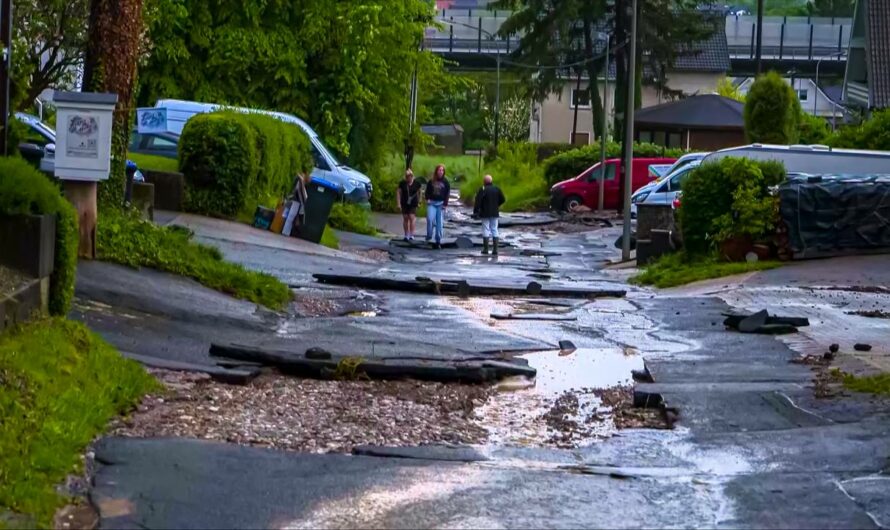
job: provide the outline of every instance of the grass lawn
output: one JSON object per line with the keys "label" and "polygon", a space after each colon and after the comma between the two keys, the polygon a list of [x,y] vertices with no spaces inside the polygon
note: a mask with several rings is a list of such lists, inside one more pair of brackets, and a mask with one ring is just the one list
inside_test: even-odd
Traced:
{"label": "grass lawn", "polygon": [[156,389],[159,385],[136,363],[125,359],[112,347],[80,323],[59,319],[45,319],[0,333],[0,472],[0,526],[49,527],[55,510],[66,501],[55,489],[68,474],[81,469],[81,456],[88,444],[103,430],[110,419],[131,409],[145,393]]}
{"label": "grass lawn", "polygon": [[237,264],[224,261],[221,254],[217,249],[191,241],[188,233],[182,229],[161,227],[132,215],[110,211],[104,211],[100,214],[97,232],[97,252],[99,259],[134,267],[148,267],[191,278],[210,288],[275,309],[282,309],[292,298],[290,289],[276,278],[268,274],[248,270]]}
{"label": "grass lawn", "polygon": [[666,255],[646,267],[638,274],[630,279],[631,283],[642,285],[650,285],[660,288],[667,288],[703,280],[762,270],[766,270],[782,266],[783,262],[773,261],[761,261],[750,263],[723,262],[714,257],[706,257],[691,259],[683,252],[678,252],[673,254]]}
{"label": "grass lawn", "polygon": [[869,376],[857,376],[850,374],[841,373],[838,371],[837,373],[842,379],[844,387],[850,390],[858,392],[882,395],[890,395],[890,373],[885,373]]}
{"label": "grass lawn", "polygon": [[167,172],[179,172],[178,160],[170,158],[136,153],[128,153],[128,158],[134,162],[140,170],[151,170]]}
{"label": "grass lawn", "polygon": [[323,232],[322,237],[320,244],[326,247],[334,249],[339,249],[339,240],[335,232],[330,226],[326,226]]}

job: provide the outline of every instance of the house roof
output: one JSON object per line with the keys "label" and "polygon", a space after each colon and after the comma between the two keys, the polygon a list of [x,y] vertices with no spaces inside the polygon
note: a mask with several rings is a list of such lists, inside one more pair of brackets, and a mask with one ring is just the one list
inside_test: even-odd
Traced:
{"label": "house roof", "polygon": [[687,97],[680,100],[642,109],[637,112],[634,120],[635,124],[671,126],[679,128],[730,129],[740,129],[744,127],[743,118],[743,104],[735,100],[714,94]]}
{"label": "house roof", "polygon": [[695,45],[688,50],[684,50],[676,59],[672,69],[676,71],[699,72],[726,72],[731,69],[730,58],[725,28],[725,18],[719,17],[717,24],[717,29],[710,38]]}
{"label": "house roof", "polygon": [[867,37],[868,45],[868,62],[871,93],[871,106],[878,108],[885,108],[890,107],[890,0],[869,0],[867,21],[868,27]]}
{"label": "house roof", "polygon": [[463,133],[463,128],[457,124],[445,124],[443,125],[422,125],[421,130],[426,134],[440,136],[456,136]]}
{"label": "house roof", "polygon": [[818,88],[832,101],[840,104],[844,103],[843,96],[843,85],[822,85]]}

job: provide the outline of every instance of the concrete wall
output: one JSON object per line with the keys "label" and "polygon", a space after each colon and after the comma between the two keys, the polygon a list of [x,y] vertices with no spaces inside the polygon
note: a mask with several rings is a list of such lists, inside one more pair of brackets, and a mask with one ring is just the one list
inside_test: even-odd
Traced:
{"label": "concrete wall", "polygon": [[[543,102],[536,102],[533,106],[530,131],[530,141],[539,143],[550,142],[570,142],[573,124],[574,110],[571,97],[572,91],[576,86],[577,81],[567,80],[561,90],[551,94]],[[685,95],[713,93],[723,74],[718,73],[710,74],[673,72],[668,74],[668,89],[682,91]],[[653,86],[643,85],[641,97],[642,108],[660,104],[671,100],[666,93],[661,93]],[[593,136],[592,112],[589,108],[579,107],[576,133],[588,133],[590,143],[597,139]],[[614,113],[614,98],[615,82],[610,80],[608,84],[608,101],[606,107],[609,127],[613,123]],[[598,88],[602,99],[606,83],[601,79]],[[582,80],[580,87],[585,90],[588,85],[587,80]]]}

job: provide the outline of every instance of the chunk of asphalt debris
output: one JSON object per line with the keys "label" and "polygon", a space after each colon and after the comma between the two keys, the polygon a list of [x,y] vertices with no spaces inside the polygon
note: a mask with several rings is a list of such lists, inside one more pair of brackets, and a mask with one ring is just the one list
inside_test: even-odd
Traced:
{"label": "chunk of asphalt debris", "polygon": [[316,347],[312,347],[307,349],[304,355],[307,359],[320,360],[328,360],[332,358],[332,356],[330,352],[322,348]]}
{"label": "chunk of asphalt debris", "polygon": [[469,237],[461,236],[456,238],[455,243],[456,247],[460,249],[470,249],[474,247],[473,241]]}
{"label": "chunk of asphalt debris", "polygon": [[655,409],[664,407],[664,399],[662,395],[658,393],[653,393],[635,390],[634,389],[633,398],[633,406],[636,408],[653,408]]}
{"label": "chunk of asphalt debris", "polygon": [[773,334],[774,335],[792,333],[797,332],[797,327],[810,325],[808,319],[801,317],[793,317],[771,316],[765,309],[749,315],[741,315],[724,313],[725,318],[724,325],[729,328],[737,330],[743,333]]}
{"label": "chunk of asphalt debris", "polygon": [[643,370],[631,370],[632,379],[636,382],[645,383],[654,383],[654,379],[651,374],[647,367],[644,366]]}
{"label": "chunk of asphalt debris", "polygon": [[542,291],[542,286],[539,282],[532,281],[527,284],[526,288],[526,292],[531,295],[540,295]]}
{"label": "chunk of asphalt debris", "polygon": [[839,344],[834,343],[829,346],[829,352],[833,354],[837,353],[839,350]]}
{"label": "chunk of asphalt debris", "polygon": [[870,351],[873,347],[869,344],[863,343],[856,343],[854,346],[854,350],[862,352],[866,352]]}
{"label": "chunk of asphalt debris", "polygon": [[558,343],[560,350],[565,352],[568,351],[572,351],[576,350],[576,346],[572,341],[568,340],[560,340]]}

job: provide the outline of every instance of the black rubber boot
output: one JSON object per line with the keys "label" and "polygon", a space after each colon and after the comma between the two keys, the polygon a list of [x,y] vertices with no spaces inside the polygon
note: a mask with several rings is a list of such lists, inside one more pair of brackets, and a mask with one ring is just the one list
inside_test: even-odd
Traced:
{"label": "black rubber boot", "polygon": [[489,254],[489,238],[484,237],[483,240],[483,245],[482,254],[485,255]]}
{"label": "black rubber boot", "polygon": [[499,242],[498,238],[493,238],[493,243],[492,254],[494,255],[498,255],[498,250]]}

